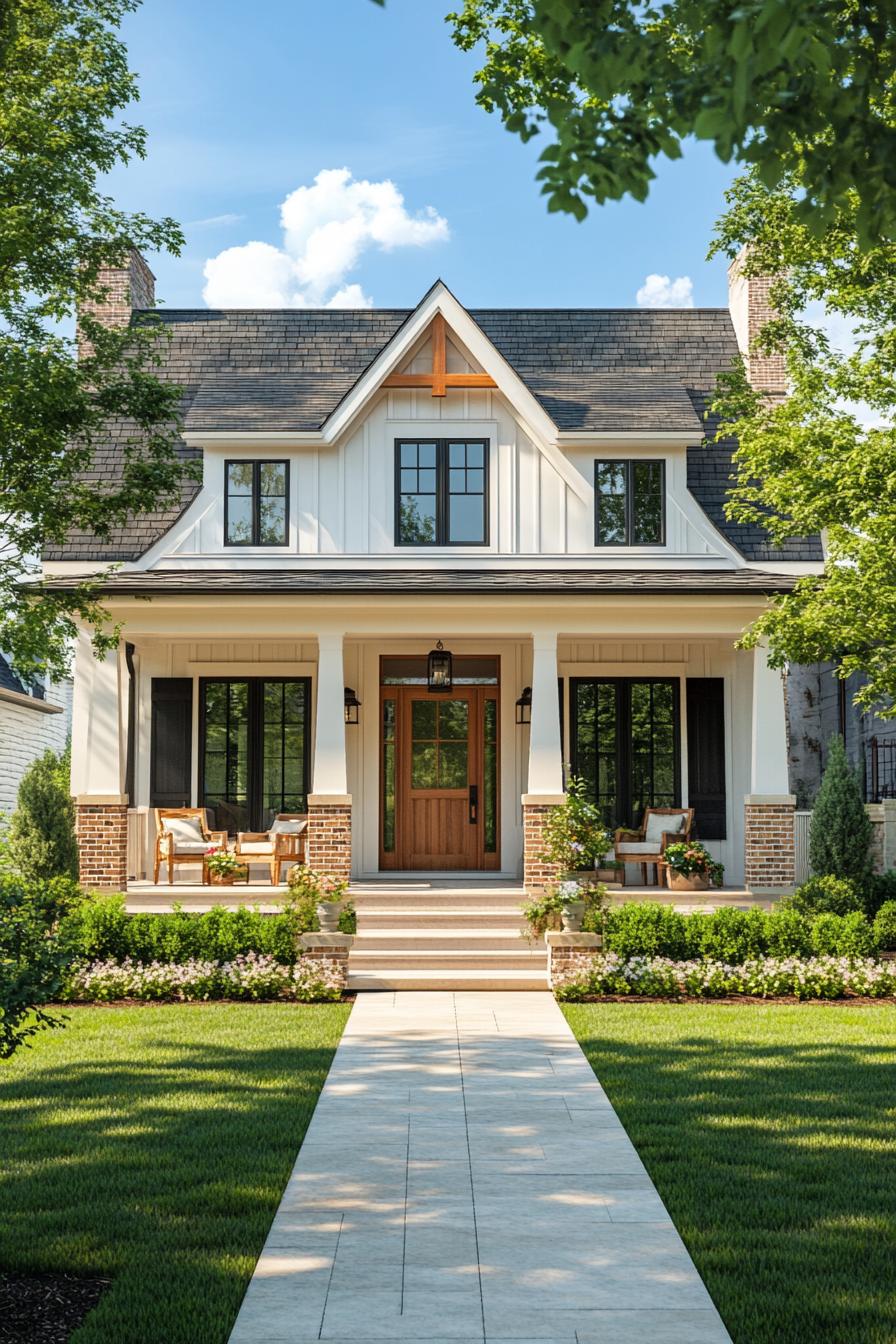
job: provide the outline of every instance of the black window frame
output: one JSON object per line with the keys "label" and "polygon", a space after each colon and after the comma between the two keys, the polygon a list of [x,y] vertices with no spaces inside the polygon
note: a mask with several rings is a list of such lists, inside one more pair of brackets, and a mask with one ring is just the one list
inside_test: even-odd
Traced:
{"label": "black window frame", "polygon": [[307,812],[307,797],[311,790],[311,739],[313,728],[314,703],[312,699],[312,678],[308,676],[209,676],[199,678],[197,711],[199,716],[198,798],[200,806],[212,806],[205,803],[206,725],[206,688],[208,684],[229,684],[248,683],[247,712],[247,808],[250,824],[246,830],[260,830],[263,807],[263,778],[264,706],[263,687],[267,684],[303,683],[306,715],[302,757],[305,788],[305,806],[303,810]]}
{"label": "black window frame", "polygon": [[[425,436],[398,438],[394,440],[394,545],[401,548],[470,547],[482,548],[490,546],[490,460],[491,440],[483,437],[455,435],[444,438]],[[433,542],[404,541],[401,537],[401,448],[403,444],[435,443],[436,449],[436,536]],[[481,445],[483,449],[484,486],[482,495],[483,503],[483,540],[478,542],[448,540],[450,489],[449,448],[450,444]]]}
{"label": "black window frame", "polygon": [[631,702],[630,687],[635,684],[665,684],[671,686],[673,698],[673,801],[670,806],[681,807],[682,751],[682,691],[680,677],[642,676],[626,677],[593,675],[569,678],[569,715],[571,771],[573,775],[579,775],[578,754],[578,689],[579,685],[610,684],[614,686],[616,699],[615,716],[616,731],[615,754],[617,769],[617,802],[619,815],[613,821],[614,825],[626,827],[639,824],[642,819],[631,817],[632,798],[631,781],[632,769]]}
{"label": "black window frame", "polygon": [[[639,547],[653,548],[666,546],[666,461],[662,458],[614,458],[594,458],[593,484],[595,497],[594,516],[594,546],[599,547],[615,548],[622,547]],[[634,541],[634,493],[633,470],[636,465],[658,466],[660,470],[661,513],[660,518],[660,539],[654,542]],[[600,540],[600,510],[601,494],[598,488],[598,468],[605,465],[622,466],[625,470],[625,539],[619,542]]]}
{"label": "black window frame", "polygon": [[[290,463],[288,459],[256,459],[226,459],[224,465],[224,545],[230,547],[259,547],[267,549],[289,546],[290,513]],[[260,489],[261,469],[265,466],[283,466],[285,474],[285,489],[284,540],[276,542],[261,541],[261,493]],[[253,470],[252,479],[252,538],[246,541],[229,540],[230,506],[229,471],[232,466],[251,466]]]}

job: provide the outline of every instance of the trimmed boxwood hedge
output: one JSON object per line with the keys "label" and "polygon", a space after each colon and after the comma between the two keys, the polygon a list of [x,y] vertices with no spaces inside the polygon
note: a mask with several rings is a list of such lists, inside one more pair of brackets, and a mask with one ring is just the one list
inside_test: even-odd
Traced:
{"label": "trimmed boxwood hedge", "polygon": [[607,909],[603,918],[604,948],[625,957],[660,956],[682,961],[705,958],[737,965],[764,955],[781,957],[818,955],[869,956],[879,947],[881,926],[873,925],[861,911],[842,915],[827,913],[811,916],[787,907],[767,913],[757,908],[745,910],[727,906],[712,914],[684,914],[671,907],[654,903],[632,903]]}

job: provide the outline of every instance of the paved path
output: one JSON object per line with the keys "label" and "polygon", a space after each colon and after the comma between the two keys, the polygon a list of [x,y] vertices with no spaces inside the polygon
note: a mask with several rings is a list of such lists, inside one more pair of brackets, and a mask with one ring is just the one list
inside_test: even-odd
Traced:
{"label": "paved path", "polygon": [[357,1344],[387,1340],[411,1344],[481,1344],[504,1339],[529,1344],[729,1344],[729,1337],[652,1183],[556,1004],[548,993],[406,993],[368,994],[358,998],[234,1328],[230,1344]]}

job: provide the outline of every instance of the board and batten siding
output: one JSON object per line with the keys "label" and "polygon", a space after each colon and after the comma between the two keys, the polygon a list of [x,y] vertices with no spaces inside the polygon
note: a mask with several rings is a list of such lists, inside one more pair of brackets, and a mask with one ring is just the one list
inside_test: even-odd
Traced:
{"label": "board and batten siding", "polygon": [[[367,556],[411,558],[425,553],[428,563],[452,565],[461,557],[514,556],[536,561],[560,556],[619,557],[622,549],[594,547],[593,479],[595,459],[613,457],[663,458],[666,465],[666,543],[662,546],[624,549],[624,555],[681,556],[737,560],[688,492],[685,447],[612,443],[568,449],[564,454],[572,471],[582,479],[582,495],[572,488],[550,459],[525,432],[500,393],[486,390],[449,391],[444,398],[433,398],[427,390],[391,390],[378,395],[367,414],[341,441],[327,447],[285,444],[260,448],[251,444],[206,448],[204,488],[173,530],[148,553],[145,562],[151,565],[170,557],[203,557],[247,561],[293,555],[308,557]],[[485,438],[489,443],[489,545],[411,548],[395,546],[395,439],[421,437]],[[262,457],[290,462],[290,519],[288,544],[283,547],[225,547],[223,543],[224,462],[232,457]]]}

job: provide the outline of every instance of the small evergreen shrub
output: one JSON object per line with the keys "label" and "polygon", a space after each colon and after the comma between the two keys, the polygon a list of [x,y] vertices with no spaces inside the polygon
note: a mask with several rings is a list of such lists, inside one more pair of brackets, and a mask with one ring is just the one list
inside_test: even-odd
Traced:
{"label": "small evergreen shrub", "polygon": [[746,911],[735,908],[722,908],[706,921],[701,950],[703,956],[732,964],[739,964],[763,954],[767,949],[767,916],[759,908]]}
{"label": "small evergreen shrub", "polygon": [[49,749],[31,764],[22,777],[9,833],[9,857],[14,868],[27,881],[40,881],[60,876],[76,879],[78,872],[78,853],[75,835],[75,813],[68,780],[68,752],[60,758]]}
{"label": "small evergreen shrub", "polygon": [[688,917],[667,906],[654,903],[632,903],[609,909],[605,917],[604,946],[622,956],[665,956],[683,959],[690,954],[688,926]]}
{"label": "small evergreen shrub", "polygon": [[821,914],[813,921],[811,929],[811,943],[813,955],[857,958],[868,958],[876,949],[876,941],[872,929],[863,913],[855,911],[844,915],[828,913]]}
{"label": "small evergreen shrub", "polygon": [[821,784],[812,812],[809,842],[809,859],[811,869],[816,875],[850,879],[860,891],[867,882],[871,872],[870,859],[871,823],[865,808],[857,777],[848,760],[842,739],[834,735],[828,745],[828,758]]}
{"label": "small evergreen shrub", "polygon": [[874,918],[873,931],[875,942],[880,949],[886,951],[896,951],[896,900],[888,900],[880,906]]}
{"label": "small evergreen shrub", "polygon": [[861,909],[862,903],[857,886],[853,880],[827,875],[811,877],[791,894],[782,899],[781,905],[810,917],[821,914],[844,915]]}
{"label": "small evergreen shrub", "polygon": [[884,903],[896,902],[896,870],[891,869],[881,874],[872,874],[866,884],[862,894],[863,905],[866,915],[873,920]]}
{"label": "small evergreen shrub", "polygon": [[772,956],[781,958],[790,957],[805,957],[811,953],[811,928],[810,921],[796,909],[780,906],[766,917],[766,933],[768,953]]}

